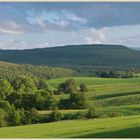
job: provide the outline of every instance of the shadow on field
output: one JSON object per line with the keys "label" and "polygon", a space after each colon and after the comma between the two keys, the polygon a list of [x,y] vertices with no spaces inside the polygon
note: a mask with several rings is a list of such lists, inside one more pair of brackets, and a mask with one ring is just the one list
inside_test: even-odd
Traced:
{"label": "shadow on field", "polygon": [[134,127],[132,128],[125,129],[114,131],[105,132],[97,133],[92,133],[84,135],[80,135],[74,138],[140,138],[140,127]]}

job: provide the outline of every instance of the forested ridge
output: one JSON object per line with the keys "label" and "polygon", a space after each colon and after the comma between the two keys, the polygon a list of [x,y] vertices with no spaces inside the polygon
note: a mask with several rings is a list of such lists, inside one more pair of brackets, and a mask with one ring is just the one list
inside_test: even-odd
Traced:
{"label": "forested ridge", "polygon": [[38,49],[20,50],[0,50],[0,60],[2,61],[11,62],[19,64],[27,64],[44,65],[51,66],[68,67],[79,70],[80,71],[89,71],[109,69],[121,69],[135,67],[139,68],[140,66],[139,59],[140,61],[140,52],[135,50],[130,49],[124,46],[118,45],[107,45],[101,44],[95,45],[97,44],[93,45],[72,45],[59,47],[45,48]]}
{"label": "forested ridge", "polygon": [[22,75],[29,76],[34,78],[45,79],[55,78],[62,77],[73,76],[77,74],[77,72],[71,69],[65,68],[54,67],[42,66],[38,66],[23,64],[21,65],[12,63],[2,62],[1,60],[0,65],[0,78],[5,79],[11,80],[12,79]]}

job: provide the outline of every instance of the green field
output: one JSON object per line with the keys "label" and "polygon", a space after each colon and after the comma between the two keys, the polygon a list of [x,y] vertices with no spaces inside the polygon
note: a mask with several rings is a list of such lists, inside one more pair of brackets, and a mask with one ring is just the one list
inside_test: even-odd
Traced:
{"label": "green field", "polygon": [[[140,136],[139,131],[140,133],[140,78],[121,79],[105,78],[81,77],[70,77],[75,80],[78,85],[83,82],[86,84],[89,90],[86,94],[89,100],[92,104],[96,106],[96,112],[102,116],[98,119],[84,120],[72,120],[55,122],[42,124],[37,124],[22,126],[0,128],[0,137],[3,138],[20,138],[18,137],[25,138],[68,138],[76,137],[95,138],[102,137],[102,138],[106,137],[115,138],[139,138]],[[70,78],[62,78],[47,80],[50,89],[56,89],[59,84]],[[70,95],[65,94],[60,95],[54,95],[58,100],[61,98],[66,98]],[[61,113],[68,113],[77,112],[80,110],[61,110]],[[41,114],[47,114],[51,111],[44,110],[38,112]],[[110,113],[116,113],[116,115],[112,117],[109,116]],[[86,111],[85,109],[80,111]]]}
{"label": "green field", "polygon": [[119,138],[130,138],[134,137],[136,138],[140,137],[139,130],[140,132],[140,115],[134,115],[136,116],[122,117],[108,118],[104,119],[84,120],[63,121],[50,123],[46,124],[40,124],[21,126],[4,128],[0,128],[0,137],[3,138],[73,138],[78,137],[78,138],[82,137],[89,138],[100,138],[107,137],[114,138],[112,137]]}
{"label": "green field", "polygon": [[58,86],[59,83],[63,82],[68,79],[71,78],[75,80],[76,82],[76,83],[80,84],[82,82],[86,83],[88,86],[95,86],[99,85],[112,84],[127,84],[131,83],[135,84],[136,83],[140,83],[140,78],[128,78],[124,79],[126,78],[123,79],[119,78],[121,79],[117,78],[104,78],[88,77],[65,77],[63,78],[52,79],[48,81],[48,82],[54,86]]}
{"label": "green field", "polygon": [[[102,78],[84,77],[70,77],[72,78],[77,82],[75,83],[79,84],[83,82],[86,84],[87,84],[89,90],[86,94],[88,97],[90,101],[94,103],[94,105],[101,107],[108,106],[113,106],[126,105],[130,105],[139,104],[140,102],[140,78],[132,78],[124,79],[106,78]],[[69,78],[58,78],[60,79],[55,79],[48,81],[49,84],[51,89],[55,89],[59,84],[60,83],[64,82],[64,81]],[[56,97],[60,98],[63,96],[68,96],[66,95],[59,95]]]}

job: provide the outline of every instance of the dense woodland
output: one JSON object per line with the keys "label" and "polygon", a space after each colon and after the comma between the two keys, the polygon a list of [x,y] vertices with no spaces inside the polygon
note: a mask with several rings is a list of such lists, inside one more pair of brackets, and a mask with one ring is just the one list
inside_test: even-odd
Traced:
{"label": "dense woodland", "polygon": [[140,62],[139,64],[140,56],[140,51],[133,50],[124,46],[118,45],[107,45],[101,44],[95,45],[97,44],[93,45],[76,45],[60,47],[46,48],[39,49],[21,50],[0,50],[0,60],[3,61],[15,63],[20,64],[28,64],[43,65],[59,67],[65,67],[80,70],[78,71],[89,72],[101,70],[106,70],[130,68],[140,68]]}

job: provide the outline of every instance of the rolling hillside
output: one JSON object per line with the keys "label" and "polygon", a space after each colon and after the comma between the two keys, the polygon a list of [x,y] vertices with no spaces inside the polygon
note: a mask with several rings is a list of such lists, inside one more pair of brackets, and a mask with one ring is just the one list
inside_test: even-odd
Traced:
{"label": "rolling hillside", "polygon": [[[88,92],[85,93],[91,103],[93,103],[96,107],[97,112],[102,117],[95,119],[73,120],[68,120],[48,123],[40,124],[36,124],[21,126],[16,126],[6,127],[0,128],[0,138],[58,138],[140,138],[139,130],[140,132],[140,118],[139,120],[140,114],[140,78],[130,78],[124,79],[106,78],[84,77],[70,77],[75,80],[78,85],[84,81],[88,88]],[[59,78],[47,80],[46,81],[51,89],[55,89],[59,84],[70,78],[62,77],[64,78]],[[62,113],[78,112],[78,109],[74,110],[58,110]],[[46,114],[50,113],[50,110],[42,110],[37,112],[41,114]],[[56,98],[68,97],[68,94],[63,94],[61,95],[55,95]],[[79,111],[86,111],[86,109],[82,109],[84,110]]]}
{"label": "rolling hillside", "polygon": [[13,63],[3,62],[5,61],[0,61],[0,78],[5,79],[11,80],[12,79],[19,76],[24,75],[36,78],[42,78],[46,79],[60,77],[67,76],[65,77],[69,76],[73,76],[78,73],[77,72],[71,69],[65,68],[54,67],[42,66],[37,66],[24,64],[22,65]]}
{"label": "rolling hillside", "polygon": [[[72,77],[79,86],[83,82],[87,85],[88,91],[85,93],[88,100],[91,105],[94,105],[96,109],[96,113],[101,117],[94,119],[71,120],[55,122],[40,124],[34,124],[22,126],[16,126],[6,127],[0,128],[0,138],[68,138],[139,138],[140,124],[140,77],[130,78],[108,78],[86,77],[78,77],[78,72],[67,68],[58,68],[61,67],[71,67],[80,70],[85,69],[85,71],[97,70],[102,69],[111,69],[122,68],[135,67],[140,68],[140,52],[133,50],[127,48],[123,46],[105,45],[85,45],[81,46],[72,46],[41,49],[4,51],[5,50],[0,50],[0,76],[8,79],[11,79],[15,76],[24,75],[32,77],[39,78],[47,79],[46,82],[48,86],[49,90],[56,90],[59,84]],[[68,110],[59,110],[62,114],[69,113],[87,111],[86,109],[81,110],[77,109],[72,109]],[[60,95],[54,95],[57,101],[63,98],[67,98],[70,96],[67,94],[62,94]],[[51,113],[47,110],[38,110],[37,112],[41,115],[45,115]],[[60,67],[37,66],[27,64],[45,65],[54,66],[58,66]],[[76,73],[76,77],[74,77]]]}
{"label": "rolling hillside", "polygon": [[[92,104],[93,103],[97,108],[97,112],[105,116],[109,114],[108,113],[114,112],[118,113],[122,115],[135,115],[140,113],[140,106],[139,108],[140,100],[140,78],[131,78],[123,79],[107,78],[79,77],[72,77],[72,79],[74,79],[78,85],[82,82],[84,81],[84,82],[87,86],[89,90],[86,94],[86,95]],[[55,89],[59,84],[60,83],[64,82],[64,81],[69,78],[59,78],[55,79],[51,79],[48,81],[48,85],[49,83],[51,87],[49,88]],[[58,97],[58,98],[63,96],[64,98],[64,95],[60,96],[59,94]],[[65,95],[65,99],[66,97],[68,95]]]}
{"label": "rolling hillside", "polygon": [[111,118],[88,120],[78,120],[62,121],[50,123],[42,124],[27,125],[23,126],[10,127],[0,128],[0,138],[139,138],[140,124],[140,118],[139,120],[140,115],[133,115],[135,116],[119,117]]}
{"label": "rolling hillside", "polygon": [[136,67],[140,67],[140,62],[139,64],[140,56],[140,52],[135,50],[130,49],[124,46],[118,45],[74,45],[72,46],[57,47],[49,48],[38,49],[22,50],[0,50],[0,60],[3,61],[12,62],[21,64],[28,64],[45,65],[52,66],[71,67],[79,70],[82,68],[86,69],[88,71],[95,69],[104,69],[117,68]]}

